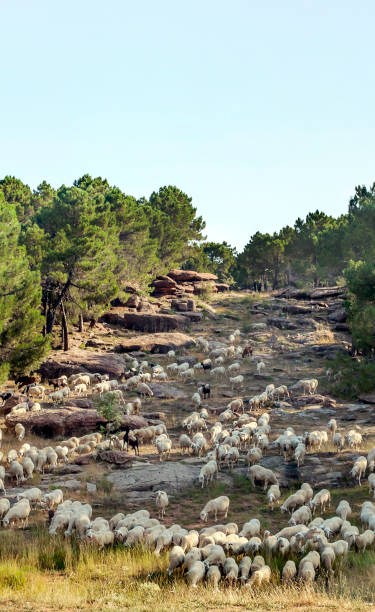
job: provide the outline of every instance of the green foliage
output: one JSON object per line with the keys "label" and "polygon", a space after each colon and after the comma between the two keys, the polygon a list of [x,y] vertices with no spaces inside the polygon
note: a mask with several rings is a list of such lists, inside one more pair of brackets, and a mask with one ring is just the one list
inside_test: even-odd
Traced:
{"label": "green foliage", "polygon": [[0,584],[4,585],[13,589],[20,589],[25,585],[26,581],[26,575],[25,571],[21,568],[9,566],[7,564],[3,564],[0,568]]}
{"label": "green foliage", "polygon": [[121,423],[122,411],[118,404],[118,399],[114,396],[110,394],[106,393],[94,401],[94,405],[99,415],[105,418],[108,422],[113,423],[116,427]]}
{"label": "green foliage", "polygon": [[218,276],[219,282],[233,284],[234,280],[233,276],[236,266],[236,258],[237,254],[236,249],[232,247],[224,241],[223,243],[211,242],[207,242],[197,245],[192,248],[192,252],[189,258],[183,263],[182,268],[188,270],[196,270],[201,272],[205,271],[210,272]]}
{"label": "green foliage", "polygon": [[23,372],[29,372],[36,367],[48,350],[48,342],[41,336],[42,320],[39,309],[41,296],[40,277],[39,272],[30,270],[29,262],[27,258],[25,248],[19,245],[20,225],[16,216],[15,205],[6,202],[2,192],[0,190],[0,382],[7,378],[9,373],[14,376]]}
{"label": "green foliage", "polygon": [[357,399],[360,393],[367,393],[374,392],[375,388],[375,361],[367,358],[353,358],[348,355],[339,355],[335,360],[329,362],[328,367],[332,370],[333,376],[333,380],[330,391],[336,396],[351,400]]}

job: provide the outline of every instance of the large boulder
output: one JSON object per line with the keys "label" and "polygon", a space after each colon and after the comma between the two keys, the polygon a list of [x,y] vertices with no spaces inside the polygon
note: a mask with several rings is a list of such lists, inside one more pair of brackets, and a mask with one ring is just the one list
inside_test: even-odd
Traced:
{"label": "large boulder", "polygon": [[346,288],[341,286],[334,286],[332,287],[320,287],[313,290],[310,295],[311,299],[325,299],[328,297],[332,298],[333,297],[343,296],[346,292]]}
{"label": "large boulder", "polygon": [[168,384],[156,383],[148,383],[155,397],[161,399],[181,399],[187,397],[186,393],[182,390]]}
{"label": "large boulder", "polygon": [[345,323],[347,319],[347,312],[345,308],[340,308],[328,315],[328,319],[331,321],[339,323]]}
{"label": "large boulder", "polygon": [[123,451],[113,450],[106,450],[108,451],[103,451],[98,454],[97,458],[101,461],[113,464],[120,465],[131,464],[135,457]]}
{"label": "large boulder", "polygon": [[125,313],[123,319],[123,324],[125,328],[148,333],[166,332],[185,328],[186,323],[186,319],[179,315],[131,313]]}
{"label": "large boulder", "polygon": [[98,414],[96,410],[85,409],[69,406],[65,406],[57,409],[43,409],[37,412],[29,412],[24,414],[14,415],[10,414],[6,416],[5,421],[8,428],[13,428],[17,423],[21,423],[25,428],[26,432],[41,436],[50,438],[55,437],[69,437],[73,435],[81,435],[85,433],[94,431],[98,427],[107,423],[106,419]]}
{"label": "large boulder", "polygon": [[[150,351],[153,353],[166,353],[170,350],[176,350],[182,348],[187,348],[195,345],[195,341],[188,335],[180,332],[171,332],[167,333],[159,333],[138,335],[128,339],[124,339],[120,344],[116,346],[115,350],[120,353],[127,353],[137,351]],[[185,322],[186,325],[186,318],[183,317]]]}
{"label": "large boulder", "polygon": [[121,377],[125,369],[125,364],[123,358],[119,355],[112,352],[100,352],[88,351],[77,348],[73,348],[68,351],[56,351],[50,354],[47,360],[41,365],[39,370],[42,376],[48,379],[55,378],[64,374],[68,376],[83,371],[92,372],[96,372],[109,375],[111,379],[117,379]]}
{"label": "large boulder", "polygon": [[178,283],[184,282],[201,281],[217,281],[219,278],[215,275],[210,273],[193,271],[191,270],[186,270],[172,269],[167,275]]}

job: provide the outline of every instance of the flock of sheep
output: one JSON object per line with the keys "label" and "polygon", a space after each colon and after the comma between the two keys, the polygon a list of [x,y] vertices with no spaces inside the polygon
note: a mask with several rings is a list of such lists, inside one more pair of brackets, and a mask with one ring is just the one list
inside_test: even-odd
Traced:
{"label": "flock of sheep", "polygon": [[[299,469],[308,453],[318,453],[324,444],[333,443],[340,453],[345,447],[359,452],[363,437],[356,428],[340,433],[335,419],[330,419],[326,427],[297,435],[293,426],[273,437],[269,409],[298,392],[314,394],[319,386],[316,379],[301,380],[291,387],[268,384],[263,392],[249,398],[237,397],[213,418],[209,405],[203,406],[202,401],[215,395],[217,381],[225,378],[233,389],[240,391],[244,386],[242,358],[252,355],[251,346],[240,347],[241,333],[237,330],[220,346],[201,337],[196,341],[200,353],[209,353],[204,359],[176,363],[174,350],[168,353],[168,364],[164,366],[126,357],[129,368],[125,374],[125,381],[110,380],[106,375],[86,373],[60,377],[52,383],[57,388],[47,395],[45,385],[35,384],[27,388],[28,401],[13,407],[12,414],[21,414],[29,410],[38,410],[46,395],[53,402],[62,402],[70,395],[107,394],[115,398],[125,414],[141,414],[143,398],[152,398],[151,381],[182,380],[196,386],[191,398],[192,412],[180,422],[184,432],[177,438],[170,435],[164,423],[132,430],[108,431],[106,437],[97,432],[61,441],[54,447],[37,448],[25,441],[25,428],[18,422],[13,431],[21,446],[9,450],[6,456],[0,450],[0,489],[6,494],[5,479],[15,480],[17,486],[33,477],[34,472],[53,471],[58,465],[73,462],[76,456],[90,453],[94,459],[101,451],[113,448],[122,450],[130,444],[135,451],[143,444],[152,444],[160,461],[168,459],[172,450],[184,454],[194,454],[203,461],[197,485],[205,488],[225,469],[233,470],[236,465],[244,465],[252,487],[262,485],[269,510],[280,513],[280,522],[286,513],[290,518],[275,535],[261,529],[259,519],[251,518],[240,527],[236,523],[218,524],[191,531],[177,524],[167,528],[162,522],[168,510],[169,499],[166,491],[158,490],[154,497],[159,518],[152,518],[146,508],[130,514],[118,513],[109,520],[101,517],[93,519],[91,504],[64,499],[61,488],[45,493],[36,487],[20,491],[13,506],[7,497],[0,498],[0,516],[4,527],[27,526],[30,511],[42,508],[49,514],[49,534],[62,533],[95,543],[101,548],[118,543],[126,547],[139,546],[153,550],[156,555],[169,550],[169,573],[182,572],[192,587],[205,580],[216,588],[221,580],[232,586],[240,583],[250,588],[271,581],[272,575],[269,563],[273,556],[282,555],[284,562],[280,580],[287,582],[297,578],[306,583],[313,582],[321,568],[331,576],[338,561],[352,550],[362,551],[375,543],[375,506],[370,500],[363,503],[360,517],[364,531],[349,522],[352,510],[347,500],[341,500],[331,518],[323,517],[331,503],[330,490],[322,489],[315,491],[307,482],[282,501],[278,473],[261,465],[262,457],[275,450],[283,461],[295,461]],[[360,485],[367,471],[369,494],[375,497],[375,447],[366,455],[355,458],[350,477]],[[222,496],[207,501],[198,518],[203,524],[211,520],[226,519],[230,510],[230,497]],[[254,364],[259,374],[268,367],[260,360]],[[129,397],[135,391],[140,397]]]}

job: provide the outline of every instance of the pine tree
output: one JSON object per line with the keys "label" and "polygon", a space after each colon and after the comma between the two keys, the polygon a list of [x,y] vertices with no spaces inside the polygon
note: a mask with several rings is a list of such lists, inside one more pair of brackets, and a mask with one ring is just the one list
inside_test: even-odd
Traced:
{"label": "pine tree", "polygon": [[43,322],[40,311],[41,292],[40,275],[38,271],[31,271],[24,246],[19,246],[20,226],[16,213],[15,205],[7,202],[0,191],[0,382],[4,380],[10,375],[14,376],[21,373],[28,373],[35,368],[48,351],[48,343],[43,337],[41,333]]}

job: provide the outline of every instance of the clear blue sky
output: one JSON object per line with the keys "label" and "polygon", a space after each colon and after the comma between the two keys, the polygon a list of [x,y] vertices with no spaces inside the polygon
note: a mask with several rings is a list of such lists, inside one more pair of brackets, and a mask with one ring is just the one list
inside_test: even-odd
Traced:
{"label": "clear blue sky", "polygon": [[207,222],[207,236],[213,240],[225,240],[241,249],[254,231],[274,231],[317,208],[334,215],[344,212],[356,184],[371,184],[375,179],[375,2],[371,0],[246,0],[63,0],[1,0],[0,175],[14,174],[35,188],[43,178],[55,186],[68,184],[85,172],[102,176],[134,196],[146,196],[163,184],[175,184],[188,193]]}

